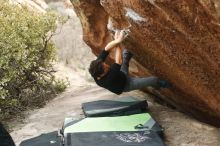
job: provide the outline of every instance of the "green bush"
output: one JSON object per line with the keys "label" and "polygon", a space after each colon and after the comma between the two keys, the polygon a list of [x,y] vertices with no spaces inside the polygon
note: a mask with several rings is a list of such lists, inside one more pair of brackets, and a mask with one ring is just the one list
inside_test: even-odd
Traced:
{"label": "green bush", "polygon": [[[23,6],[18,6],[10,4],[5,0],[0,0],[0,70],[0,118],[15,114],[29,107],[37,106],[41,106],[53,95],[65,89],[65,84],[61,81],[56,81],[53,75],[52,61],[55,61],[55,47],[51,40],[51,38],[54,34],[58,20],[56,14],[49,12],[45,14],[40,14]],[[62,86],[59,89],[58,86]]]}

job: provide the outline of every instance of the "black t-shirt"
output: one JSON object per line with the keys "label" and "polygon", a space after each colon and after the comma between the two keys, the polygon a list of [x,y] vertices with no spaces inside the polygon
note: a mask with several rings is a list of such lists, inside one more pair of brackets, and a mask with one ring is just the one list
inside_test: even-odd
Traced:
{"label": "black t-shirt", "polygon": [[[116,94],[120,94],[122,93],[126,83],[126,76],[121,70],[120,72],[121,67],[122,66],[116,63],[113,63],[110,67],[110,69],[108,73],[100,79],[99,80],[95,78],[94,77],[95,82],[100,86],[107,89],[112,92]],[[103,50],[100,55],[99,55],[97,59],[102,59],[100,60],[105,61],[109,53],[110,52]]]}

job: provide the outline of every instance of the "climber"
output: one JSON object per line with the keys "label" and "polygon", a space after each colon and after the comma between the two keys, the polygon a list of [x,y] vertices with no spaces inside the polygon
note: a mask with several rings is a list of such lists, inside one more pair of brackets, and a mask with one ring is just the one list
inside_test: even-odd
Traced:
{"label": "climber", "polygon": [[[123,51],[123,55],[122,53],[121,44],[128,34],[124,31],[122,30],[120,31],[116,31],[114,36],[114,40],[108,43],[97,59],[92,61],[89,68],[89,71],[91,75],[94,79],[97,84],[102,87],[107,89],[112,92],[116,94],[121,94],[122,92],[126,92],[150,86],[155,88],[157,89],[170,87],[170,83],[168,81],[157,78],[159,77],[152,76],[143,78],[137,77],[132,77],[128,75],[129,62],[133,55],[125,49]],[[110,67],[109,65],[105,63],[106,58],[113,49],[115,49],[115,63],[113,63]]]}

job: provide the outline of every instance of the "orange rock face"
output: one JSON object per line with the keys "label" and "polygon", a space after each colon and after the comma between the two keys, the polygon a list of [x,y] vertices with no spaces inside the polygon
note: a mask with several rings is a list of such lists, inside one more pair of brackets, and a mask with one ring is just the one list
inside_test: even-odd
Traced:
{"label": "orange rock face", "polygon": [[192,115],[198,119],[216,126],[220,126],[220,0],[72,0],[73,5],[76,12],[81,21],[84,33],[84,40],[92,49],[95,54],[98,54],[103,47],[111,40],[111,35],[109,30],[120,29],[126,28],[130,30],[130,34],[128,38],[125,42],[125,46],[134,54],[135,63],[137,70],[132,73],[140,75],[147,74],[152,74],[168,80],[174,85],[170,90],[165,89],[161,90],[161,94],[165,96],[164,99],[182,111]]}

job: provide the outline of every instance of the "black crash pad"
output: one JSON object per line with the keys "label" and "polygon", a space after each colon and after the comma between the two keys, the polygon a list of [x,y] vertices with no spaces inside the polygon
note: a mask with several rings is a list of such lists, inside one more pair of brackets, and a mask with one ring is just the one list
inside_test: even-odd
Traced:
{"label": "black crash pad", "polygon": [[130,96],[128,97],[123,97],[111,100],[101,100],[84,103],[82,104],[82,108],[84,113],[86,117],[95,117],[114,116],[121,116],[135,114],[146,112],[148,105],[146,100],[140,100]]}
{"label": "black crash pad", "polygon": [[67,134],[67,141],[65,144],[65,146],[164,146],[164,144],[160,137],[154,132],[152,131],[132,131],[130,132],[89,132],[83,133],[85,132],[79,133],[71,133]]}
{"label": "black crash pad", "polygon": [[8,132],[4,127],[2,123],[0,121],[0,146],[15,146],[15,145],[9,133]]}
{"label": "black crash pad", "polygon": [[56,131],[48,133],[45,134],[42,134],[39,136],[23,141],[19,146],[61,146],[61,139],[58,135],[58,132]]}

